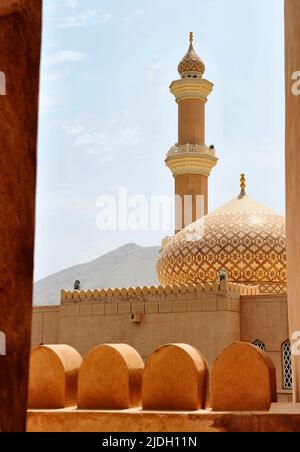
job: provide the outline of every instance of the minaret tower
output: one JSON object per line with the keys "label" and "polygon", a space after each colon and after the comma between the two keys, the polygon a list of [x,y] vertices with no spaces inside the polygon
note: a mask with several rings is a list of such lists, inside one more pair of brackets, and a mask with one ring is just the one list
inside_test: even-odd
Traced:
{"label": "minaret tower", "polygon": [[202,77],[205,71],[205,65],[195,51],[193,45],[193,33],[190,33],[190,46],[188,52],[180,63],[178,69],[181,79],[174,81],[170,87],[171,92],[175,97],[178,107],[178,142],[168,153],[166,163],[172,172],[175,179],[176,209],[176,232],[189,225],[208,213],[208,179],[218,160],[213,146],[209,147],[205,145],[205,106],[208,97],[213,89],[213,84]]}

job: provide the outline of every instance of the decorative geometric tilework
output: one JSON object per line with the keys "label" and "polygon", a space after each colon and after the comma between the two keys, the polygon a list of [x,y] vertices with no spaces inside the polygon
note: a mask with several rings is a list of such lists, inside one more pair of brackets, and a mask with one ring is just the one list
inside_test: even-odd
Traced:
{"label": "decorative geometric tilework", "polygon": [[[209,281],[218,281],[220,270],[225,269],[231,282],[241,283],[262,286],[263,293],[279,293],[286,292],[287,275],[286,264],[286,247],[285,224],[284,218],[255,202],[246,196],[244,200],[235,201],[225,206],[228,210],[221,208],[183,230],[172,239],[163,250],[158,263],[157,272],[162,285],[201,283]],[[231,209],[238,206],[237,210]]]}
{"label": "decorative geometric tilework", "polygon": [[279,284],[275,284],[270,283],[266,284],[260,284],[259,287],[259,292],[263,294],[282,294],[287,293],[287,283],[283,284],[277,283]]}
{"label": "decorative geometric tilework", "polygon": [[253,344],[254,345],[263,351],[267,350],[266,349],[266,348],[265,344],[262,341],[258,339],[259,340],[254,341]]}
{"label": "decorative geometric tilework", "polygon": [[293,388],[293,383],[292,366],[291,345],[289,340],[287,340],[282,346],[282,351],[283,373],[283,389],[286,390],[292,390]]}

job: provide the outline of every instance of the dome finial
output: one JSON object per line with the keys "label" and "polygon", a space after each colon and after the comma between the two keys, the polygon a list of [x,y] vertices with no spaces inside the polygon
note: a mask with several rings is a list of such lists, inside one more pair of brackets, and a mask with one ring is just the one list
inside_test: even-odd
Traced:
{"label": "dome finial", "polygon": [[244,190],[246,189],[246,176],[245,174],[241,174],[241,181],[240,179],[241,183],[241,189]]}
{"label": "dome finial", "polygon": [[193,32],[190,32],[189,39],[191,44],[193,44],[194,37]]}
{"label": "dome finial", "polygon": [[245,174],[241,174],[240,183],[241,192],[239,198],[240,199],[244,198],[246,194],[246,176]]}

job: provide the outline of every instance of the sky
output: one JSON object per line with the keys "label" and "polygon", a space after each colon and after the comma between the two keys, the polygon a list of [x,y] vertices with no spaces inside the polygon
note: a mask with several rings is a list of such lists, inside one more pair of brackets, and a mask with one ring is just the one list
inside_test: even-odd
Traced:
{"label": "sky", "polygon": [[284,26],[283,0],[125,0],[44,0],[43,38],[40,103],[35,271],[36,280],[71,266],[90,261],[127,243],[136,243],[143,246],[160,246],[162,238],[173,231],[101,231],[97,228],[98,196],[117,196],[120,187],[126,188],[129,196],[173,195],[175,182],[164,162],[167,151],[177,140],[177,106],[169,90],[170,83],[179,78],[176,66],[187,51],[189,31],[193,31],[195,49],[207,65],[205,77],[216,85],[207,103],[206,143],[215,145],[219,161],[209,180],[209,205],[210,211],[239,195],[240,173],[246,173],[248,194],[281,214],[285,212],[284,147]]}

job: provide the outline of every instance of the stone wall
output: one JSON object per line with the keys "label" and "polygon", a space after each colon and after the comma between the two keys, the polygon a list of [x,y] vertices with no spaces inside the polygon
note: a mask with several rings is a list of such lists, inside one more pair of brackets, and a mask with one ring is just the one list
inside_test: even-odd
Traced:
{"label": "stone wall", "polygon": [[32,350],[30,372],[29,407],[27,428],[29,432],[208,432],[227,432],[298,431],[300,424],[300,412],[298,407],[277,404],[275,367],[268,355],[251,344],[237,342],[225,348],[214,362],[210,373],[204,354],[188,344],[169,344],[156,348],[145,364],[135,348],[122,344],[113,345],[107,344],[95,346],[83,359],[75,349],[65,345],[42,346]]}
{"label": "stone wall", "polygon": [[100,290],[84,292],[70,292],[62,291],[61,306],[56,308],[35,308],[33,326],[33,347],[43,343],[65,343],[71,345],[84,355],[95,345],[99,343],[126,343],[136,348],[144,360],[148,358],[155,347],[163,343],[176,342],[189,343],[204,351],[210,364],[214,361],[219,352],[228,344],[240,339],[240,293],[256,293],[256,288],[241,286],[236,284],[222,285],[217,283],[196,286],[154,287]]}
{"label": "stone wall", "polygon": [[288,337],[287,306],[287,298],[285,294],[271,295],[258,294],[256,288],[236,284],[216,283],[196,286],[154,287],[81,291],[62,291],[61,306],[45,308],[35,308],[33,316],[33,346],[64,343],[74,346],[83,356],[98,343],[126,343],[135,348],[146,362],[155,347],[165,343],[188,343],[202,351],[205,355],[210,367],[222,349],[234,341],[242,341],[251,343],[260,339],[266,346],[266,350],[276,367],[278,389],[282,401],[290,401],[291,391],[283,391],[283,381],[281,345]]}
{"label": "stone wall", "polygon": [[56,344],[60,343],[60,306],[55,306],[53,307],[38,307],[34,308],[33,313],[32,338],[32,345],[35,347],[42,344]]}
{"label": "stone wall", "polygon": [[283,373],[282,350],[282,344],[289,338],[287,300],[287,296],[283,294],[281,295],[259,295],[250,297],[246,296],[241,297],[241,341],[253,343],[258,339],[265,344],[267,352],[273,361],[275,365],[277,373],[277,378],[278,390],[282,392],[282,400],[291,400],[291,393],[283,391]]}

